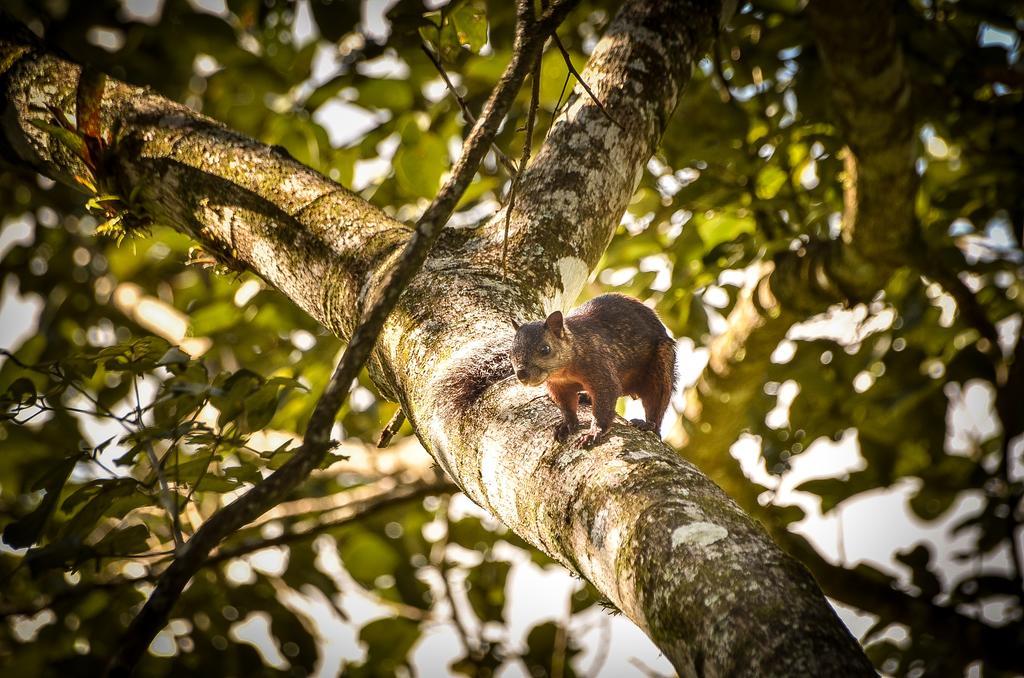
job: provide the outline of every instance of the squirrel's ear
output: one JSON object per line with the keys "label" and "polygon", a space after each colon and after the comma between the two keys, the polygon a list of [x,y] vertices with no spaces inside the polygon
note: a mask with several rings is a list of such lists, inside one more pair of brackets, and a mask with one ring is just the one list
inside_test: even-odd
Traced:
{"label": "squirrel's ear", "polygon": [[522,326],[513,319],[510,319],[510,323],[515,331],[519,332],[518,331],[520,328]]}
{"label": "squirrel's ear", "polygon": [[561,311],[555,311],[547,317],[545,324],[546,328],[551,331],[557,336],[562,337],[564,327],[563,322],[563,316]]}

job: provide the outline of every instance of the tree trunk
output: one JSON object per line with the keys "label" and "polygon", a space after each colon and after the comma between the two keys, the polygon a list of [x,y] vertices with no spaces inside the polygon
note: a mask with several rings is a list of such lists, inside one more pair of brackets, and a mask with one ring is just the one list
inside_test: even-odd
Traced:
{"label": "tree trunk", "polygon": [[[655,437],[617,421],[607,442],[582,452],[554,442],[552,432],[559,410],[540,392],[504,379],[512,319],[523,321],[572,304],[610,239],[702,50],[718,28],[718,3],[638,0],[626,4],[597,46],[583,75],[617,125],[581,90],[553,126],[535,160],[524,173],[511,223],[509,280],[500,279],[503,212],[479,228],[447,231],[385,325],[374,356],[374,374],[384,393],[400,400],[424,446],[466,494],[522,537],[592,583],[655,641],[682,675],[872,675],[872,667],[805,569],[785,554],[719,488]],[[184,107],[122,83],[108,82],[103,99],[104,125],[120,137],[106,178],[127,195],[137,186],[140,207],[159,222],[190,233],[210,249],[261,275],[337,335],[347,337],[379,288],[410,230],[330,181],[279,152],[230,131]],[[80,68],[0,34],[0,75],[4,92],[3,151],[9,159],[68,182],[83,169],[72,154],[29,120],[45,116],[43,103],[71,110]]]}

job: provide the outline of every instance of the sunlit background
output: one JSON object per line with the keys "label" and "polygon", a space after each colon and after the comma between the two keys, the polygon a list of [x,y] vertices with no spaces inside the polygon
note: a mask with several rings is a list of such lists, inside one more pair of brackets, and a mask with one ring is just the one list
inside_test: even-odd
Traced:
{"label": "sunlit background", "polygon": [[[1024,553],[1024,534],[993,527],[992,496],[1018,497],[1024,476],[1024,439],[1011,442],[1000,489],[987,480],[1001,433],[993,381],[963,357],[975,343],[953,297],[937,282],[912,276],[903,291],[846,310],[835,308],[793,326],[774,350],[758,401],[736,416],[758,421],[727,450],[767,507],[799,507],[788,529],[806,537],[824,560],[850,571],[867,564],[903,590],[997,627],[1022,622],[1013,548]],[[463,122],[442,81],[419,51],[419,36],[396,36],[394,2],[339,3],[123,0],[85,9],[66,1],[27,3],[1,2],[78,59],[165,94],[289,152],[405,221],[419,215],[460,147]],[[819,62],[798,1],[743,5],[719,52],[725,71],[706,58],[585,296],[615,289],[636,295],[657,309],[678,339],[681,386],[662,432],[671,445],[685,444],[684,395],[706,368],[708,342],[723,332],[740,292],[758,281],[765,250],[803,238],[837,235],[842,202],[835,131],[828,128]],[[227,638],[210,633],[216,651],[248,643],[267,667],[285,670],[296,660],[279,631],[290,615],[306,625],[319,650],[314,673],[329,676],[373,659],[362,631],[376,619],[409,619],[408,664],[416,675],[444,675],[465,653],[451,600],[473,636],[527,657],[538,642],[530,632],[548,620],[569,628],[576,674],[605,676],[671,674],[671,666],[634,624],[596,604],[573,610],[579,580],[526,550],[465,497],[436,494],[411,504],[424,544],[444,550],[440,569],[427,552],[411,554],[411,575],[430,593],[427,605],[403,598],[381,549],[348,550],[352,535],[321,534],[301,559],[314,581],[294,571],[295,547],[275,546],[226,561],[217,571],[227,587],[270,585],[283,609],[205,610],[190,600],[151,646],[153,656],[171,659],[196,650],[200,615],[221,616]],[[159,336],[216,373],[245,370],[292,378],[315,394],[325,382],[340,345],[257,278],[186,264],[193,243],[160,227],[116,245],[94,234],[100,221],[80,208],[83,199],[44,178],[5,171],[2,176],[0,347],[38,363],[151,335]],[[966,113],[952,104],[920,120],[918,170],[929,206],[919,216],[930,239],[958,248],[968,265],[959,276],[987,305],[1004,357],[1020,342],[1022,252],[1014,224],[1020,217],[1021,131],[996,119],[983,149],[955,121]],[[939,78],[976,78],[977,105],[1011,118],[1021,105],[1020,50],[1024,11],[992,11],[988,21],[968,3],[912,2],[899,10],[913,68],[924,69],[953,30],[963,64],[983,53],[988,72],[949,70]],[[339,510],[360,484],[432,475],[430,459],[405,428],[390,450],[380,453],[369,444],[393,411],[363,375],[335,431],[351,459],[335,463],[333,480],[313,483],[303,496],[320,510]],[[93,651],[90,627],[67,621],[99,612],[45,608],[29,614],[6,614],[5,649],[48,657]],[[475,2],[491,24],[481,45],[459,34],[464,53],[442,53],[471,107],[479,107],[508,55],[510,17],[494,3]],[[840,417],[828,425],[808,402],[843,399],[863,394],[869,428],[875,411],[903,407],[906,444],[884,452],[897,461],[877,472],[878,457],[864,454],[859,426]],[[832,601],[856,637],[878,647],[885,672],[914,674],[920,639],[905,623]],[[66,411],[78,423],[83,449],[95,450],[95,462],[76,466],[71,483],[149,471],[117,462],[133,444],[116,419]],[[452,223],[469,226],[496,213],[508,182],[492,153]],[[275,450],[301,430],[313,397],[298,390],[283,396],[270,424],[247,440],[252,449]],[[6,461],[0,474],[3,523],[29,512],[43,497],[24,466]],[[585,2],[562,32],[580,66],[599,38],[614,3]],[[107,380],[109,408],[123,414],[158,397],[171,371],[156,367],[132,379],[139,393]],[[480,621],[478,604],[467,598],[484,561],[509,563],[497,619]],[[541,130],[549,124],[567,73],[556,54],[544,58]],[[0,455],[17,455],[26,435],[56,426],[53,413],[42,412],[18,434],[11,422],[0,429]],[[70,585],[85,577],[144,577],[151,561],[120,557],[89,574],[63,573]],[[239,474],[236,483],[188,506],[191,527],[251,484]],[[449,522],[480,523],[494,538],[484,551],[449,540]],[[954,456],[978,466],[943,485],[926,468]],[[983,174],[986,157],[1005,160],[1011,188]],[[841,378],[826,393],[804,376],[832,366]],[[530,675],[530,661],[512,659],[497,668],[500,676]],[[514,158],[522,139],[508,124],[497,142]],[[897,355],[919,356],[903,388]],[[56,458],[42,434],[28,461]],[[391,520],[374,540],[396,540],[406,527]],[[920,430],[930,429],[942,447],[915,461],[929,441]],[[195,417],[214,424],[219,410],[207,401]],[[286,528],[271,515],[261,533],[271,539]],[[169,536],[153,529],[148,547],[166,546]],[[1000,579],[1010,582],[974,596],[969,590]],[[69,392],[65,405],[84,407],[87,401]],[[934,592],[923,592],[924,572],[936,579]],[[0,545],[11,561],[27,552]],[[112,598],[92,605],[128,609]],[[627,402],[622,413],[639,413],[639,403]],[[40,583],[39,597],[61,582]],[[870,401],[883,387],[897,394]],[[967,673],[984,674],[976,661]]]}

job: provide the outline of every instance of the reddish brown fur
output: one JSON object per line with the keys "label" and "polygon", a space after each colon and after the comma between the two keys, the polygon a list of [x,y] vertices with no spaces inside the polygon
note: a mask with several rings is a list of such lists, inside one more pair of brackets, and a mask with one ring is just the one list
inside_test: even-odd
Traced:
{"label": "reddish brown fur", "polygon": [[627,395],[640,399],[644,407],[645,419],[630,422],[646,430],[658,431],[675,385],[675,344],[654,312],[635,299],[617,294],[606,294],[598,297],[576,309],[563,319],[560,313],[553,313],[547,320],[524,324],[517,331],[511,356],[514,370],[521,382],[534,385],[544,382],[553,401],[558,405],[564,418],[554,433],[559,440],[565,441],[579,426],[577,411],[581,392],[588,394],[593,405],[593,423],[578,443],[588,445],[600,439],[608,429],[615,415],[615,403],[620,396]]}

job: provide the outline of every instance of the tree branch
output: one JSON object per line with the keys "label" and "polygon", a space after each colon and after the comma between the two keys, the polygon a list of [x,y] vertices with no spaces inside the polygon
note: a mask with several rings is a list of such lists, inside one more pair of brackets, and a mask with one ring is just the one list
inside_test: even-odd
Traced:
{"label": "tree branch", "polygon": [[[204,561],[201,566],[205,568],[268,548],[301,542],[365,518],[381,510],[432,494],[441,494],[453,491],[455,487],[452,483],[445,481],[428,482],[419,481],[363,498],[340,507],[340,516],[303,531],[286,533],[277,537],[247,541],[228,548],[219,550]],[[158,579],[159,574],[152,572],[143,576],[129,579],[118,579],[73,586],[53,594],[45,603],[0,608],[0,618],[21,615],[32,616],[64,600],[81,598],[95,591],[113,590],[143,582],[152,582]],[[127,557],[139,557],[137,553]]]}
{"label": "tree branch", "polygon": [[[790,531],[788,521],[782,510],[772,505],[761,506],[757,497],[764,489],[747,479],[736,461],[727,452],[715,455],[701,453],[695,463],[745,509],[755,515],[784,549],[808,568],[826,594],[837,601],[879,616],[883,621],[903,623],[912,629],[926,628],[951,655],[964,658],[964,665],[979,658],[988,666],[1015,673],[1024,671],[1024,658],[1015,649],[1024,643],[1024,628],[1013,624],[996,627],[893,587],[890,581],[876,577],[871,570],[835,565],[824,559],[810,543],[800,535]],[[698,452],[701,448],[692,444],[685,449],[688,454]]]}
{"label": "tree branch", "polygon": [[512,59],[484,107],[480,118],[464,143],[463,151],[448,180],[417,222],[415,229],[394,266],[389,269],[351,338],[327,386],[316,403],[305,432],[303,445],[292,458],[265,480],[208,519],[196,532],[158,581],[152,594],[127,631],[119,648],[108,664],[107,675],[129,675],[156,634],[165,624],[171,610],[191,576],[201,567],[209,552],[227,536],[278,503],[317,467],[331,447],[330,438],[335,418],[372,349],[385,321],[405,288],[421,267],[429,251],[471,180],[532,63],[540,52],[548,31],[552,30],[573,5],[563,1],[548,11],[530,34],[521,23],[517,26],[516,45]]}
{"label": "tree branch", "polygon": [[553,42],[560,51],[569,73],[580,85],[607,118],[614,124],[622,130],[623,126],[613,118],[575,67],[572,62],[570,54],[556,33],[553,33],[552,38]]}
{"label": "tree branch", "polygon": [[219,549],[207,558],[202,566],[206,567],[268,548],[286,545],[307,540],[331,531],[384,509],[433,494],[449,493],[457,489],[450,481],[419,482],[398,486],[390,490],[346,504],[336,512],[341,514],[328,521],[320,522],[306,530],[285,533],[275,537],[249,541],[226,548]]}
{"label": "tree branch", "polygon": [[[509,281],[499,280],[503,213],[472,232],[443,234],[426,270],[412,279],[384,326],[376,357],[382,382],[400,399],[422,442],[467,494],[528,541],[586,578],[652,637],[683,675],[747,672],[784,676],[799,670],[824,675],[870,675],[872,668],[804,569],[786,555],[710,481],[650,434],[616,422],[607,441],[584,453],[556,444],[550,433],[559,412],[546,398],[505,378],[509,317],[537,317],[544,308],[571,305],[607,245],[699,55],[715,33],[720,8],[716,1],[629,0],[608,28],[582,74],[623,129],[613,125],[589,97],[577,97],[553,126],[530,168],[522,168],[522,195],[511,217]],[[116,122],[124,134],[115,161],[124,185],[144,184],[139,201],[163,221],[188,231],[264,276],[334,331],[347,336],[361,319],[352,309],[368,309],[386,295],[408,231],[298,163],[154,96],[108,81],[103,120]],[[51,57],[7,58],[0,40],[4,90],[10,102],[3,115],[3,135],[18,160],[54,176],[68,176],[71,165],[30,122],[32,97],[61,101],[77,78],[77,68]],[[523,76],[537,54],[523,52]],[[491,108],[485,107],[471,140]]]}

